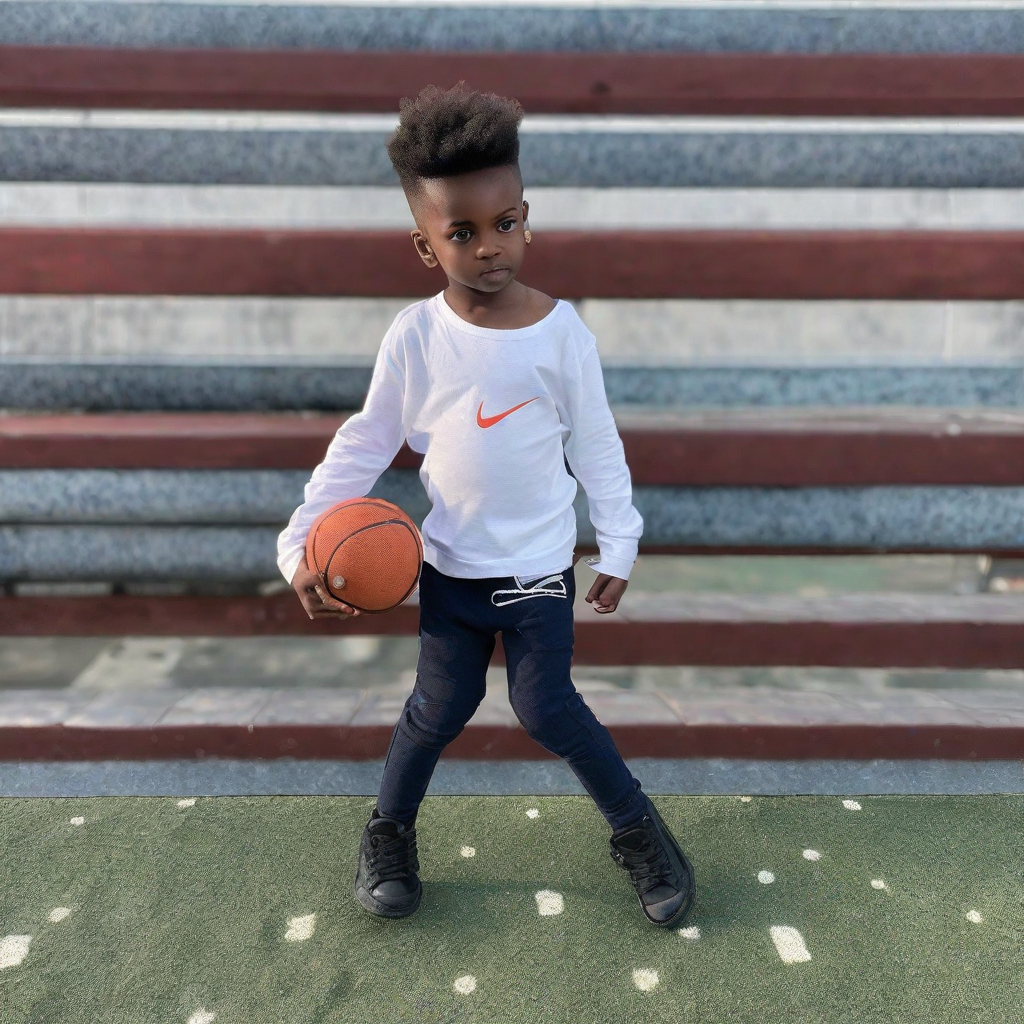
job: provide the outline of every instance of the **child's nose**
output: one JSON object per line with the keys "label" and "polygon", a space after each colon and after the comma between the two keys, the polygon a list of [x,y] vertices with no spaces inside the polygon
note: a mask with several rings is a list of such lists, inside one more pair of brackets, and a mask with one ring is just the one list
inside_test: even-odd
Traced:
{"label": "child's nose", "polygon": [[480,258],[490,258],[500,253],[501,249],[500,240],[495,236],[485,237],[481,236],[478,248],[477,253]]}

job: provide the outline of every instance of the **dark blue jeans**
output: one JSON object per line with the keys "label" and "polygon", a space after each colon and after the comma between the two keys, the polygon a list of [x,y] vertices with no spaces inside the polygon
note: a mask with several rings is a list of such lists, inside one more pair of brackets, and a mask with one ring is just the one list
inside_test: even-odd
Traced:
{"label": "dark blue jeans", "polygon": [[413,822],[442,749],[460,733],[485,695],[485,674],[500,630],[506,657],[510,704],[528,734],[545,748],[565,759],[614,830],[638,824],[646,810],[646,798],[616,749],[608,730],[597,720],[569,678],[573,646],[573,606],[575,578],[573,569],[534,581],[515,578],[460,579],[446,576],[425,562],[420,581],[420,645],[416,682],[393,732],[384,768],[377,806],[380,813],[408,823]]}

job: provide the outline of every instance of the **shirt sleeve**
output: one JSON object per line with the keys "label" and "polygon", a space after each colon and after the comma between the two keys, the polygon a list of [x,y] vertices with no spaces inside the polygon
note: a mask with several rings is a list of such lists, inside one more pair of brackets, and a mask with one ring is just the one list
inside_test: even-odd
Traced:
{"label": "shirt sleeve", "polygon": [[571,470],[586,491],[592,522],[595,528],[600,555],[598,563],[589,563],[598,572],[627,580],[638,552],[638,542],[643,530],[643,519],[632,503],[631,479],[620,437],[608,403],[597,349],[592,339],[580,363],[577,385],[566,398],[570,416],[570,435],[565,444],[565,452]]}
{"label": "shirt sleeve", "polygon": [[405,385],[405,364],[394,352],[393,335],[389,330],[379,350],[363,409],[348,419],[338,430],[329,445],[323,460],[313,472],[304,490],[304,501],[293,513],[288,524],[278,537],[277,565],[289,583],[303,558],[308,530],[318,515],[339,502],[366,495],[392,461],[405,439],[403,416]]}

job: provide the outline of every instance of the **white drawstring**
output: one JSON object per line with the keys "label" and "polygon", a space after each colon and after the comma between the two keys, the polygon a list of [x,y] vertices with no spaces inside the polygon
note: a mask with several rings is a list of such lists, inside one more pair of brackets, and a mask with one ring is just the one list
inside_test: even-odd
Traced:
{"label": "white drawstring", "polygon": [[[565,583],[561,574],[556,574],[537,581],[529,588],[525,588],[518,576],[514,577],[518,589],[500,589],[493,592],[491,596],[492,603],[497,607],[501,607],[536,597],[546,597],[567,598],[567,593]],[[543,589],[549,584],[557,582],[558,589]],[[499,600],[499,596],[506,599]]]}

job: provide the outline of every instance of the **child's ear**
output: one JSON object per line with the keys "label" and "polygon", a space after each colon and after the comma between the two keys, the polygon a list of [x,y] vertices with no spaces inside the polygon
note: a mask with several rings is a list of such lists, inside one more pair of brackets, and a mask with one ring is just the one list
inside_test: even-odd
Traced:
{"label": "child's ear", "polygon": [[524,222],[528,220],[529,214],[529,204],[524,198],[522,205],[522,214]]}
{"label": "child's ear", "polygon": [[410,232],[414,245],[420,257],[428,268],[432,268],[437,266],[438,262],[437,258],[423,233],[417,228]]}

